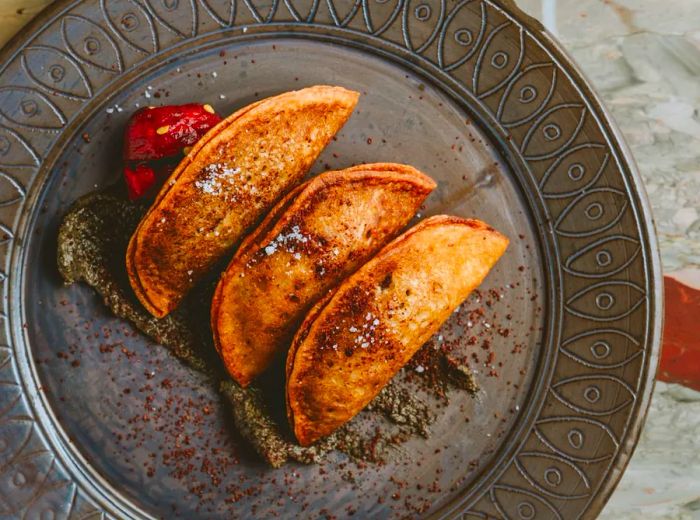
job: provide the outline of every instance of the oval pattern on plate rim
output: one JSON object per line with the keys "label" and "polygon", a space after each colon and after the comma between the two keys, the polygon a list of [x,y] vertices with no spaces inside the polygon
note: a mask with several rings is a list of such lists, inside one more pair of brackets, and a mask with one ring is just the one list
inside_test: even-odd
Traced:
{"label": "oval pattern on plate rim", "polygon": [[76,59],[82,63],[90,65],[104,71],[116,74],[123,72],[124,66],[121,51],[112,37],[105,29],[91,20],[80,15],[71,14],[65,16],[61,22],[61,33],[68,52]]}
{"label": "oval pattern on plate rim", "polygon": [[583,193],[569,203],[564,209],[554,223],[554,227],[558,235],[574,238],[583,238],[602,233],[616,225],[624,215],[628,207],[628,202],[623,191],[611,188],[594,188]]}
{"label": "oval pattern on plate rim", "polygon": [[563,520],[562,516],[549,500],[542,496],[527,490],[510,485],[503,484],[499,484],[492,487],[490,491],[491,500],[503,518],[518,518],[524,520],[535,520],[539,518],[552,517],[558,520]]}
{"label": "oval pattern on plate rim", "polygon": [[347,8],[338,12],[334,0],[326,0],[326,4],[328,8],[335,26],[344,27],[354,18],[361,6],[362,0],[351,0],[350,5],[346,7]]}
{"label": "oval pattern on plate rim", "polygon": [[[560,456],[548,453],[530,452],[520,452],[515,459],[516,467],[523,477],[534,487],[544,494],[551,497],[564,500],[574,500],[589,497],[591,493],[591,487],[589,479],[581,469],[572,462]],[[563,493],[557,489],[562,485],[566,488],[571,489],[583,488],[586,492],[575,494]],[[539,462],[545,468],[541,475],[536,471],[529,468],[531,461]],[[576,481],[573,485],[572,480]]]}
{"label": "oval pattern on plate rim", "polygon": [[[100,0],[101,9],[111,30],[134,50],[147,55],[157,52],[159,48],[158,36],[151,16],[147,9],[134,0]],[[129,6],[124,9],[120,6]]]}
{"label": "oval pattern on plate rim", "polygon": [[642,305],[646,299],[646,294],[642,288],[631,282],[620,280],[612,280],[597,283],[584,288],[567,299],[565,306],[566,312],[591,321],[606,322],[616,321],[628,316]]}
{"label": "oval pattern on plate rim", "polygon": [[362,0],[362,10],[365,23],[368,31],[374,35],[381,35],[386,29],[392,25],[402,11],[405,0]]}
{"label": "oval pattern on plate rim", "polygon": [[20,126],[36,130],[56,132],[65,126],[67,121],[64,115],[55,103],[51,101],[47,95],[35,89],[23,86],[0,86],[0,114],[10,121]]}
{"label": "oval pattern on plate rim", "polygon": [[[562,103],[548,109],[537,118],[526,134],[521,145],[521,150],[526,159],[530,161],[539,161],[553,158],[564,150],[575,140],[585,123],[586,109],[583,105],[576,103]],[[561,121],[568,121],[573,119],[577,121],[576,125],[563,128]]]}
{"label": "oval pattern on plate rim", "polygon": [[256,22],[259,23],[269,23],[277,10],[279,0],[272,0],[272,2],[262,2],[259,0],[243,0],[244,5],[246,6]]}
{"label": "oval pattern on plate rim", "polygon": [[[481,2],[476,2],[472,0],[461,0],[450,12],[447,17],[439,36],[437,55],[439,66],[446,71],[453,70],[470,60],[477,52],[485,34],[487,25],[485,5]],[[480,18],[466,15],[464,20],[458,18],[462,10],[469,9],[478,4]],[[446,54],[456,54],[456,57],[448,63],[444,60]]]}
{"label": "oval pattern on plate rim", "polygon": [[[50,93],[54,93],[71,99],[84,100],[91,98],[93,94],[90,82],[78,62],[70,54],[50,46],[36,45],[24,49],[21,55],[21,63],[26,73],[37,84]],[[42,61],[49,61],[50,65],[44,66]]]}
{"label": "oval pattern on plate rim", "polygon": [[[532,64],[525,68],[510,81],[503,93],[496,116],[504,127],[508,128],[517,127],[530,121],[539,114],[549,102],[556,86],[556,67],[551,63]],[[536,81],[538,77],[546,77],[548,82],[543,84]],[[523,114],[519,109],[524,106],[530,110]]]}
{"label": "oval pattern on plate rim", "polygon": [[[88,76],[94,83],[95,92],[103,88],[108,82],[118,78],[122,72],[131,72],[155,52],[168,50],[172,42],[164,43],[161,49],[157,32],[162,27],[156,27],[149,12],[142,18],[144,8],[142,2],[135,0],[84,0],[84,3],[90,3],[113,6],[118,5],[126,8],[130,6],[136,17],[145,23],[130,31],[131,35],[126,35],[116,29],[106,10],[94,9],[95,20],[89,20],[71,7],[61,11],[54,9],[43,15],[47,22],[45,26],[49,27],[48,21],[59,21],[54,26],[81,27],[89,28],[75,32],[76,40],[65,41],[67,53],[83,65]],[[521,53],[529,54],[535,51],[543,50],[547,57],[556,67],[558,79],[569,73],[575,88],[574,92],[565,97],[567,103],[584,105],[591,117],[582,116],[580,123],[585,128],[591,126],[601,130],[601,142],[607,147],[611,157],[611,164],[615,164],[617,168],[608,168],[602,176],[622,176],[634,183],[636,179],[634,166],[625,156],[625,152],[615,140],[614,133],[605,115],[595,100],[585,99],[588,95],[588,86],[579,79],[576,71],[562,68],[562,63],[566,64],[566,58],[548,38],[540,37],[536,23],[523,23],[523,16],[516,12],[509,12],[508,7],[489,0],[480,0],[480,4],[483,8],[488,20],[506,19],[521,29],[521,35],[527,35],[527,47],[520,45]],[[644,255],[638,255],[644,271],[642,275],[623,269],[619,272],[625,274],[630,280],[638,282],[637,287],[644,287],[646,300],[649,304],[648,313],[653,321],[644,321],[645,317],[640,314],[639,327],[646,322],[651,331],[649,336],[640,337],[641,352],[640,373],[631,374],[639,384],[633,389],[637,398],[635,408],[623,408],[616,412],[615,418],[626,419],[632,413],[647,405],[652,371],[651,365],[655,359],[654,348],[658,346],[658,326],[659,306],[655,299],[653,291],[659,287],[659,279],[658,258],[649,247],[645,234],[652,224],[640,195],[632,188],[625,188],[622,198],[633,210],[628,213],[636,226],[630,234],[644,245]],[[16,146],[11,135],[6,142],[11,144],[12,152],[3,159],[0,154],[0,164],[14,174],[13,168],[28,168],[22,173],[36,175],[30,170],[40,165],[46,155],[56,134],[50,118],[56,115],[49,109],[49,123],[42,120],[35,124],[22,125],[27,121],[14,121],[5,117],[4,124],[12,128],[27,146],[24,150],[22,145]],[[424,72],[441,60],[436,57],[440,51],[434,40],[428,45],[420,44],[414,51],[411,45],[405,45],[406,41],[413,42],[418,36],[409,33],[412,29],[403,23],[402,17],[398,17],[382,31],[382,39],[393,52],[397,44],[407,47],[410,52],[412,64]],[[315,30],[322,26],[330,27],[336,31],[353,21],[352,29],[345,29],[354,35],[365,32],[356,16],[361,4],[361,0],[354,0],[343,2],[339,0],[326,0],[326,4],[308,16],[316,18],[306,20],[310,26],[314,24]],[[527,489],[513,488],[498,482],[508,482],[508,477],[517,473],[512,464],[499,469],[503,473],[493,472],[494,478],[489,489],[484,488],[484,494],[478,500],[488,500],[496,490],[500,493],[507,491],[510,497],[515,496],[519,501],[517,505],[524,504],[521,512],[527,513],[532,512],[524,502],[530,502],[530,507],[555,507],[549,514],[556,516],[560,512],[550,501],[538,502],[542,494],[534,487],[523,484]],[[490,112],[480,100],[477,95],[493,94],[505,86],[514,82],[523,69],[522,63],[514,70],[504,83],[501,75],[495,80],[495,90],[491,91],[481,86],[475,96],[472,88],[475,82],[481,84],[484,79],[471,74],[467,78],[460,74],[459,66],[449,70],[444,65],[460,60],[463,55],[443,56],[444,62],[437,63],[442,72],[450,75],[455,82],[464,87],[464,91],[474,105],[482,107],[485,114]],[[588,439],[596,428],[601,431],[609,427],[589,417],[573,416],[566,418],[560,418],[559,424],[571,425],[567,442],[586,447]],[[215,29],[205,29],[212,35],[223,26],[231,25],[235,22],[227,8],[232,0],[197,0],[197,8],[201,7],[200,13],[206,21],[207,13],[216,23]],[[573,234],[567,234],[566,222],[560,221],[561,229],[557,229],[554,240],[566,239],[568,245],[581,240],[584,245],[603,238],[606,230],[600,227],[586,231],[586,235],[581,235],[577,229]],[[632,429],[628,430],[626,426],[617,432],[625,442],[621,443],[610,441],[610,453],[605,457],[620,461],[629,451],[629,446],[638,433],[638,424],[634,423]],[[537,150],[528,150],[533,153],[521,159],[527,162],[550,160],[555,161],[574,141],[558,143],[555,151],[547,151],[544,155]],[[288,3],[279,2],[274,5],[269,21],[302,24],[287,10],[279,7]],[[78,486],[76,496],[80,502],[94,508],[80,514],[86,518],[101,517],[102,513],[97,508],[89,497],[89,492]],[[94,51],[99,47],[101,52],[92,54],[80,53],[80,45],[85,44],[77,37],[84,34],[95,36],[90,42],[90,50]],[[25,34],[24,40],[17,39],[18,45],[41,44],[43,36],[50,31],[35,35]],[[604,471],[602,477],[596,481],[596,489],[603,493],[613,479],[610,472]],[[481,507],[479,502],[474,502],[474,508],[469,512],[463,513],[471,516],[484,517],[483,511],[492,511],[493,505]],[[486,36],[479,42],[474,44],[476,51],[468,59],[474,59],[484,53]],[[566,319],[579,320],[590,320],[591,326],[600,328],[600,323],[583,315],[579,316],[572,314]],[[9,205],[13,211],[23,210],[24,201],[33,197],[28,197],[16,201]],[[15,244],[14,239],[10,237],[4,251],[0,250],[6,260]],[[437,34],[443,34],[447,17],[443,17],[435,24],[443,27],[436,27]],[[71,110],[62,115],[70,122],[81,112]],[[16,366],[15,357],[22,358],[22,351],[13,352],[17,355],[6,359],[10,366]],[[560,211],[560,205],[552,205],[550,200],[544,200],[545,211],[552,207],[557,208],[556,213]],[[257,26],[256,32],[274,33],[276,29]],[[33,177],[30,177],[27,184],[22,186],[28,194],[32,188]],[[600,509],[602,501],[596,496],[592,501],[594,509]],[[468,44],[469,38],[465,32],[459,34],[462,42]],[[537,423],[539,428],[547,428],[546,419],[540,419]],[[143,32],[143,38],[134,38],[133,33],[137,29]],[[26,93],[32,96],[40,95],[34,87]],[[12,88],[27,88],[26,84],[12,84]],[[544,131],[544,128],[535,128],[530,124],[529,131]],[[22,405],[19,400],[11,404],[19,409]],[[615,432],[608,430],[610,440],[615,438]],[[585,193],[575,194],[579,203]],[[458,25],[460,15],[456,15],[452,21]],[[497,66],[504,62],[500,58],[494,61]],[[542,117],[542,110],[538,110],[536,120]],[[116,55],[109,51],[112,46],[113,41]],[[542,59],[535,59],[533,63],[541,63]],[[553,128],[547,128],[552,138]],[[13,378],[17,377],[14,372],[7,377]],[[100,70],[104,72],[109,70],[110,74],[100,74]],[[565,287],[569,280],[565,276],[564,283]],[[622,425],[624,421],[620,420],[614,423]],[[560,215],[555,214],[553,220],[557,220]],[[212,12],[218,13],[218,17],[212,16]],[[176,21],[168,18],[168,24]],[[301,27],[297,25],[294,29],[300,31]],[[555,85],[555,91],[559,89],[561,85]],[[34,154],[38,162],[34,166]],[[32,111],[31,103],[26,108]],[[491,115],[497,120],[496,115],[491,111]],[[143,45],[144,49],[139,49],[137,45]],[[577,276],[569,272],[566,276]],[[557,114],[555,121],[562,118]],[[538,146],[530,143],[529,148]],[[12,277],[8,283],[15,283]],[[122,56],[126,57],[127,61],[122,61]],[[25,408],[27,414],[33,413]],[[549,121],[545,121],[545,126],[549,125]],[[0,138],[0,149],[3,144]],[[70,3],[66,0],[64,6]],[[5,135],[0,130],[0,136]],[[565,355],[561,348],[561,355]],[[487,70],[482,67],[480,71]]]}
{"label": "oval pattern on plate rim", "polygon": [[[601,374],[594,375],[583,375],[571,377],[557,382],[552,385],[550,391],[561,403],[575,411],[584,415],[596,417],[602,417],[609,416],[631,405],[634,401],[635,391],[626,383],[616,376]],[[611,394],[614,398],[613,402],[609,403],[605,400]]]}
{"label": "oval pattern on plate rim", "polygon": [[[487,36],[477,59],[472,78],[473,88],[474,93],[480,98],[485,98],[502,88],[517,72],[523,60],[525,48],[523,30],[509,21],[506,21],[494,28]],[[510,46],[504,45],[509,36],[519,43],[516,53],[510,52]],[[490,73],[485,73],[486,68]]]}
{"label": "oval pattern on plate rim", "polygon": [[29,144],[26,140],[15,131],[4,126],[0,126],[0,168],[4,167],[9,168],[37,168],[40,164],[40,159],[37,153]]}
{"label": "oval pattern on plate rim", "polygon": [[[404,6],[402,20],[404,29],[403,34],[404,42],[407,48],[417,53],[421,53],[435,40],[439,33],[440,28],[445,16],[446,4],[446,0],[437,0],[433,1],[421,0],[404,0]],[[422,40],[413,40],[411,33],[415,27],[422,27],[427,34]]]}
{"label": "oval pattern on plate rim", "polygon": [[[317,10],[319,6],[320,0],[312,0],[311,4],[303,17],[295,5],[295,0],[284,0],[285,5],[292,15],[296,21],[301,22],[310,22],[315,17]],[[236,0],[231,0],[233,4]],[[304,1],[299,3],[304,4]]]}
{"label": "oval pattern on plate rim", "polygon": [[[147,8],[155,19],[170,31],[182,38],[197,37],[198,19],[198,14],[195,0],[145,0]],[[171,15],[171,20],[166,17]]]}
{"label": "oval pattern on plate rim", "polygon": [[[570,338],[562,343],[561,349],[564,354],[584,366],[602,370],[618,368],[627,364],[642,354],[639,341],[623,330],[608,328],[585,331]],[[625,352],[633,350],[628,356]]]}
{"label": "oval pattern on plate rim", "polygon": [[11,515],[16,511],[20,509],[22,504],[36,497],[36,491],[46,489],[43,484],[46,483],[53,468],[55,458],[53,454],[45,449],[37,452],[18,454],[13,461],[10,471],[0,472],[0,492],[4,498],[0,503],[0,514]]}
{"label": "oval pattern on plate rim", "polygon": [[[619,442],[607,425],[597,419],[574,416],[562,416],[560,417],[550,417],[538,421],[534,431],[539,440],[552,451],[570,460],[585,463],[592,463],[601,462],[612,458],[615,452],[619,447]],[[565,435],[558,435],[560,430],[566,431]]]}
{"label": "oval pattern on plate rim", "polygon": [[[603,278],[617,274],[631,265],[641,252],[641,246],[637,240],[623,235],[610,235],[594,241],[569,256],[562,267],[569,274],[585,278]],[[634,247],[633,253],[626,256],[620,250],[627,245]],[[595,271],[585,267],[588,265],[593,266]]]}
{"label": "oval pattern on plate rim", "polygon": [[[540,183],[544,198],[565,198],[578,195],[595,184],[599,180],[608,164],[610,156],[605,146],[598,143],[585,143],[571,148],[564,153],[546,170]],[[590,155],[596,160],[597,165],[586,164],[585,158]]]}
{"label": "oval pattern on plate rim", "polygon": [[0,467],[6,467],[10,466],[27,445],[33,432],[34,424],[31,419],[23,417],[11,417],[3,420],[0,424]]}

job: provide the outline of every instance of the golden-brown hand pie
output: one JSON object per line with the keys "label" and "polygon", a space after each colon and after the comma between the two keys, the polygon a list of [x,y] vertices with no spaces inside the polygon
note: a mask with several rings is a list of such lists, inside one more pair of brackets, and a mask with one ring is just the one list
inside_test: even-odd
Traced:
{"label": "golden-brown hand pie", "polygon": [[384,163],[361,165],[346,170],[326,172],[312,179],[293,191],[274,208],[260,225],[241,245],[218,284],[212,303],[211,320],[215,343],[229,373],[241,386],[246,386],[268,367],[278,353],[285,353],[298,326],[311,306],[344,278],[361,266],[405,227],[435,185],[431,179],[410,166]]}
{"label": "golden-brown hand pie", "polygon": [[388,244],[376,256],[343,282],[332,295],[312,308],[295,336],[287,358],[287,406],[290,423],[300,444],[305,446],[334,431],[362,410],[426,341],[434,334],[453,311],[484,278],[506,249],[509,240],[480,221],[447,216],[436,216],[425,220]]}
{"label": "golden-brown hand pie", "polygon": [[132,237],[127,252],[126,262],[131,284],[138,298],[149,312],[158,317],[164,316],[174,309],[189,290],[211,267],[237,244],[249,228],[283,195],[301,181],[321,151],[347,120],[357,102],[359,94],[339,87],[315,86],[265,99],[241,109],[224,120],[202,137],[178,166],[164,186]]}

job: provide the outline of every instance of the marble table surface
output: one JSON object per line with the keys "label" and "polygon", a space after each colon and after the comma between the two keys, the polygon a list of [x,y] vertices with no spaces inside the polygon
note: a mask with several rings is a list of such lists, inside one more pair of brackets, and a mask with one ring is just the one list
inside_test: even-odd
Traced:
{"label": "marble table surface", "polygon": [[[651,201],[659,235],[664,272],[700,289],[700,0],[516,0],[522,9],[539,19],[564,45],[602,96],[621,129],[637,161]],[[639,445],[618,487],[600,518],[613,520],[652,519],[700,519],[700,393],[680,386],[658,382]],[[39,12],[51,0],[0,0],[0,45],[4,44],[16,31]]]}

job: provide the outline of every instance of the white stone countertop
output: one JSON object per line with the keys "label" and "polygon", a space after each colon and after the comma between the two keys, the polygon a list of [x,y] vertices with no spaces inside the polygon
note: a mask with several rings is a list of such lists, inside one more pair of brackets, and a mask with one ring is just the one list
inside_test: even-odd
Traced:
{"label": "white stone countertop", "polygon": [[[664,271],[700,281],[700,0],[516,0],[525,11],[539,19],[564,45],[602,96],[621,129],[636,158],[651,201],[659,235]],[[657,383],[648,419],[634,457],[601,517],[607,520],[657,519],[700,520],[700,393],[675,385]],[[0,0],[0,45],[4,44],[17,30],[39,12],[51,0]]]}

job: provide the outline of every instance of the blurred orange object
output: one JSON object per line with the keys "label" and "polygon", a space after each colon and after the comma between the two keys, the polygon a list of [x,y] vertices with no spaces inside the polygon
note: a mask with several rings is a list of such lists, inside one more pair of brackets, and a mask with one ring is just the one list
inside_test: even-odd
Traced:
{"label": "blurred orange object", "polygon": [[681,384],[700,391],[700,290],[687,285],[670,276],[665,276],[665,321],[661,359],[657,378],[662,381]]}

